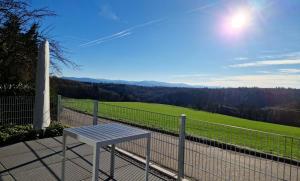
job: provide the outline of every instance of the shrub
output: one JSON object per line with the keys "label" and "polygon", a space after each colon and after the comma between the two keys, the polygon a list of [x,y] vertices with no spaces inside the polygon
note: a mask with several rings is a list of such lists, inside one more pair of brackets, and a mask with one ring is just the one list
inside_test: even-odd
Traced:
{"label": "shrub", "polygon": [[44,137],[52,137],[61,136],[63,132],[63,129],[67,127],[58,122],[54,122],[47,128],[46,129],[44,135]]}
{"label": "shrub", "polygon": [[34,130],[31,124],[25,125],[10,125],[0,126],[0,146],[6,145],[19,142],[24,141],[32,140],[41,138],[54,137],[62,135],[63,131],[63,129],[67,127],[58,122],[52,122],[48,128],[47,127],[44,133],[43,130]]}

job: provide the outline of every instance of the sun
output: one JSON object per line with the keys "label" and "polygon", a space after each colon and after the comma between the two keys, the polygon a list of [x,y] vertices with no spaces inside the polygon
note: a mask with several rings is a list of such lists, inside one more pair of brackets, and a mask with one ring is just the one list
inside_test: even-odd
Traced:
{"label": "sun", "polygon": [[249,27],[253,18],[250,10],[246,8],[239,8],[241,9],[237,9],[227,16],[225,26],[228,32],[230,33],[234,33],[234,34],[243,32],[244,31]]}
{"label": "sun", "polygon": [[230,25],[232,29],[241,29],[245,28],[249,25],[251,17],[249,12],[246,10],[240,10],[235,13],[234,13],[230,19]]}

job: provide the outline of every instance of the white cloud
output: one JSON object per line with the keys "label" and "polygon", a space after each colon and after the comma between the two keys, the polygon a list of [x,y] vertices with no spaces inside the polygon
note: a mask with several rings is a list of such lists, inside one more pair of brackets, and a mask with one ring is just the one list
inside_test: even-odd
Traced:
{"label": "white cloud", "polygon": [[270,74],[272,72],[268,71],[257,71],[258,73],[265,74]]}
{"label": "white cloud", "polygon": [[285,59],[298,58],[300,57],[300,53],[299,51],[295,51],[293,52],[284,53],[270,54],[261,56],[258,58],[265,59]]}
{"label": "white cloud", "polygon": [[250,62],[246,63],[236,64],[229,65],[229,67],[236,68],[255,67],[267,66],[278,65],[293,65],[300,64],[300,59],[287,59],[285,60],[272,60],[258,61]]}
{"label": "white cloud", "polygon": [[223,76],[201,77],[195,77],[181,78],[173,79],[172,83],[173,82],[177,82],[175,83],[181,82],[194,85],[210,86],[225,87],[255,87],[270,88],[281,87],[300,88],[300,75],[296,74],[257,74],[259,75],[253,74],[249,74],[251,75],[245,75],[227,76]]}
{"label": "white cloud", "polygon": [[117,17],[117,15],[112,9],[109,5],[104,5],[100,7],[100,9],[99,14],[104,17],[112,20],[116,21],[120,19],[118,15]]}
{"label": "white cloud", "polygon": [[213,75],[210,74],[176,74],[178,75],[173,75],[172,78],[187,78],[202,77],[208,77]]}
{"label": "white cloud", "polygon": [[287,74],[291,74],[300,73],[300,69],[279,69],[279,72]]}
{"label": "white cloud", "polygon": [[235,58],[233,59],[235,60],[239,60],[237,61],[244,60],[248,60],[250,58],[246,57],[237,57]]}

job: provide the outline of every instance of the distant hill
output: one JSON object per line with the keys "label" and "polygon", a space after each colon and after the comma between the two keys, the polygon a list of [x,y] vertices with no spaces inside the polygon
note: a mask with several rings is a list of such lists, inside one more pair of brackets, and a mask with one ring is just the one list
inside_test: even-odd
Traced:
{"label": "distant hill", "polygon": [[78,81],[82,82],[95,83],[104,83],[121,84],[132,85],[148,87],[178,87],[197,88],[202,88],[206,86],[195,86],[187,84],[181,83],[171,83],[156,81],[134,81],[118,80],[100,79],[89,78],[83,77],[62,77],[62,79]]}

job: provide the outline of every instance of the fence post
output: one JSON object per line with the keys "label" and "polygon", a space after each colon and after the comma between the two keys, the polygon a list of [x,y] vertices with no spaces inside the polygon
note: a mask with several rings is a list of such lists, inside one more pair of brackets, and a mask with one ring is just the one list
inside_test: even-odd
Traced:
{"label": "fence post", "polygon": [[61,95],[58,95],[57,98],[57,121],[60,122],[61,107]]}
{"label": "fence post", "polygon": [[97,125],[97,121],[98,111],[98,101],[96,100],[95,99],[94,104],[93,119],[93,125]]}
{"label": "fence post", "polygon": [[185,133],[186,115],[184,114],[181,115],[180,124],[179,136],[178,153],[178,179],[179,181],[183,179],[184,177],[184,166],[185,148]]}

